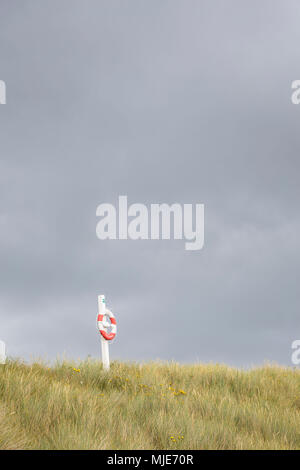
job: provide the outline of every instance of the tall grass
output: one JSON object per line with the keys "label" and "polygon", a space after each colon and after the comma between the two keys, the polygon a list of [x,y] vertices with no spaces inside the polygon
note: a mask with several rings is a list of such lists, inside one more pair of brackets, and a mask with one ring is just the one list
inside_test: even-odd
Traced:
{"label": "tall grass", "polygon": [[179,365],[175,363],[150,363],[143,365],[113,362],[110,372],[103,371],[100,363],[89,360],[78,364],[61,362],[50,368],[41,363],[26,365],[16,360],[0,367],[0,449],[300,449],[300,371],[271,366],[243,371],[219,365]]}

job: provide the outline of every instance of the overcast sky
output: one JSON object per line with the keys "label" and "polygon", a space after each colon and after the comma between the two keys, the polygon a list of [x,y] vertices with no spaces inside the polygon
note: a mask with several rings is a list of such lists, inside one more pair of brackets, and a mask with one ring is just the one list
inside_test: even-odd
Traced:
{"label": "overcast sky", "polygon": [[[106,293],[107,303],[118,319],[118,336],[110,349],[112,359],[139,361],[157,359],[191,362],[219,362],[237,366],[252,366],[268,361],[291,365],[291,342],[300,337],[299,312],[300,239],[299,195],[300,165],[300,107],[291,103],[291,82],[300,78],[300,3],[296,0],[215,1],[209,0],[47,0],[0,0],[0,77],[7,85],[7,104],[0,107],[0,338],[6,342],[9,354],[27,359],[38,356],[50,359],[63,354],[70,358],[100,357],[100,339],[95,326],[98,294]],[[128,203],[203,203],[205,207],[205,245],[201,251],[185,251],[183,241],[98,240],[96,236],[96,207],[105,202],[117,205],[118,195],[128,195]]]}

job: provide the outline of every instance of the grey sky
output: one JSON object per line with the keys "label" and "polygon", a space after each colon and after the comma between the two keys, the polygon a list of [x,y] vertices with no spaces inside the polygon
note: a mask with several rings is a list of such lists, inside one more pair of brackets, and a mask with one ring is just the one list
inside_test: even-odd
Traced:
{"label": "grey sky", "polygon": [[[9,354],[26,358],[41,356],[52,358],[64,352],[70,357],[100,356],[100,342],[95,326],[97,294],[104,293],[118,320],[118,336],[111,348],[112,358],[136,360],[171,359],[182,361],[215,361],[247,366],[268,360],[290,365],[291,342],[299,337],[299,314],[300,234],[299,199],[300,107],[291,103],[291,82],[300,78],[300,6],[298,1],[228,1],[55,0],[44,2],[28,0],[0,0],[0,79],[6,80],[8,104],[0,106],[0,339],[5,340]],[[126,194],[130,203],[205,203],[205,247],[199,252],[184,251],[184,241],[101,241],[96,238],[96,207],[103,202],[117,203],[118,195]]]}

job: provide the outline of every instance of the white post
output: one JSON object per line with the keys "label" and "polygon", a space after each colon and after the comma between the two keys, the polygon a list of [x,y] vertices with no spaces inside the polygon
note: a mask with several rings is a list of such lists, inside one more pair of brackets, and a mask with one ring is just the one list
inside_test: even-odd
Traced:
{"label": "white post", "polygon": [[[109,370],[110,366],[109,357],[109,345],[107,340],[101,335],[101,344],[102,358],[103,366],[104,370]],[[99,314],[105,315],[106,313],[106,309],[105,296],[103,295],[99,295],[98,298],[98,310]]]}
{"label": "white post", "polygon": [[0,341],[0,364],[5,364],[6,360],[5,343],[2,341]]}

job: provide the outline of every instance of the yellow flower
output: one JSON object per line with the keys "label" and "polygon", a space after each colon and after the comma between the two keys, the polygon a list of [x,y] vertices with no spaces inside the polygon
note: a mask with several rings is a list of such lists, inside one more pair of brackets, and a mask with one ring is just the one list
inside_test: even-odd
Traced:
{"label": "yellow flower", "polygon": [[73,368],[73,372],[74,371],[79,373],[80,371],[80,369]]}
{"label": "yellow flower", "polygon": [[182,390],[179,390],[179,394],[180,393],[184,395],[186,395],[186,392]]}

